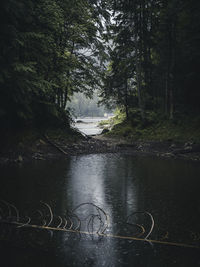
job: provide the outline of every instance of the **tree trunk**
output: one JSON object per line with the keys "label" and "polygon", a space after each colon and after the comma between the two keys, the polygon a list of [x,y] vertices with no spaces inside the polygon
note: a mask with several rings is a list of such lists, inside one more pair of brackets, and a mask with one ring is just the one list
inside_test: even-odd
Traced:
{"label": "tree trunk", "polygon": [[174,108],[173,97],[173,90],[171,85],[170,87],[169,98],[170,108],[169,106],[169,110],[170,114],[169,112],[169,118],[172,119],[173,119]]}
{"label": "tree trunk", "polygon": [[127,121],[129,118],[129,114],[128,99],[128,85],[127,80],[126,78],[125,89],[125,107],[126,117]]}
{"label": "tree trunk", "polygon": [[64,93],[64,109],[66,109],[67,102],[68,94],[68,89],[66,86]]}
{"label": "tree trunk", "polygon": [[164,106],[165,110],[165,113],[167,116],[168,112],[168,107],[169,93],[169,68],[167,68],[167,70],[165,74],[165,108]]}
{"label": "tree trunk", "polygon": [[173,119],[174,109],[174,95],[173,93],[175,85],[175,75],[176,69],[175,71],[176,60],[175,55],[176,51],[176,25],[174,17],[172,20],[171,27],[171,42],[170,46],[171,52],[171,58],[170,75],[171,75],[170,80],[171,80],[169,92],[169,110],[170,114],[169,115],[170,119]]}
{"label": "tree trunk", "polygon": [[[136,75],[137,85],[138,99],[139,107],[141,114],[142,119],[144,120],[144,109],[142,100],[141,91],[141,59],[139,54],[138,56],[138,48],[137,41],[137,37],[135,38],[136,46],[136,51],[135,49],[136,57]],[[140,55],[140,50],[139,53]]]}

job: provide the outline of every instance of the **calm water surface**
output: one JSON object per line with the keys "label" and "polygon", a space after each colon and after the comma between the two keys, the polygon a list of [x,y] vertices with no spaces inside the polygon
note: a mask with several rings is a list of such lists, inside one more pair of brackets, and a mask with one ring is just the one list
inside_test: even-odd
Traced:
{"label": "calm water surface", "polygon": [[[1,168],[1,185],[0,192],[1,198],[6,200],[16,205],[24,216],[31,214],[41,206],[40,201],[48,202],[56,215],[61,215],[82,203],[92,203],[99,206],[109,215],[110,222],[106,233],[123,236],[133,236],[135,229],[127,223],[126,217],[136,211],[148,211],[154,216],[155,226],[151,235],[151,239],[189,244],[200,246],[200,226],[199,222],[200,214],[200,167],[199,163],[175,160],[164,160],[146,157],[139,157],[123,154],[102,154],[100,155],[87,155],[70,158],[62,161],[52,162],[39,162],[26,165]],[[11,242],[1,244],[1,261],[4,261],[4,266],[123,266],[200,266],[200,250],[188,248],[108,237],[99,238],[75,233],[49,233],[43,230],[28,230],[18,229],[18,233],[12,231],[11,236]],[[147,229],[151,228],[148,216],[142,215],[128,218],[142,225]],[[91,205],[83,205],[78,212],[86,217],[92,213]]]}

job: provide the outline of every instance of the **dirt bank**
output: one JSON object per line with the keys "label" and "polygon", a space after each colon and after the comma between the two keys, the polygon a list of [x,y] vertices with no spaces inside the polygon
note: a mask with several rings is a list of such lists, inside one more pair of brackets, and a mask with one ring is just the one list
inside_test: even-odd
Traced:
{"label": "dirt bank", "polygon": [[162,142],[156,141],[137,141],[129,143],[126,140],[118,138],[111,138],[101,135],[90,137],[83,137],[77,141],[71,142],[65,138],[57,139],[50,138],[47,136],[43,136],[28,146],[24,147],[10,148],[6,152],[5,150],[0,153],[0,164],[17,163],[23,163],[33,161],[46,160],[57,159],[61,157],[65,157],[82,154],[103,153],[117,153],[121,152],[136,155],[147,155],[161,157],[165,158],[184,159],[198,161],[200,161],[200,149],[199,145],[192,143],[181,143],[169,141]]}
{"label": "dirt bank", "polygon": [[127,153],[141,155],[151,155],[159,157],[169,158],[173,158],[176,159],[176,158],[192,160],[196,161],[200,161],[200,145],[195,143],[189,142],[184,142],[186,143],[181,142],[167,141],[134,141],[130,142],[125,139],[115,138],[110,138],[106,136],[102,135],[101,135],[94,137],[94,138],[99,141],[106,142],[108,146],[113,146],[113,148],[117,151],[125,152]]}

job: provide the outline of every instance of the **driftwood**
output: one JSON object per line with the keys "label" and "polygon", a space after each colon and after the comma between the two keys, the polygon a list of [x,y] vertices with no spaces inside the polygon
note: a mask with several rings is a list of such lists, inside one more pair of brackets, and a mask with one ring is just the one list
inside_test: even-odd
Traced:
{"label": "driftwood", "polygon": [[[144,236],[140,240],[144,241],[148,241],[148,238],[152,232],[154,227],[154,221],[153,217],[149,212],[143,211],[136,211],[129,215],[124,223],[131,226],[137,227],[137,232],[130,236],[121,236],[109,234],[106,233],[110,223],[109,216],[103,209],[93,203],[88,202],[80,204],[70,211],[66,211],[63,215],[59,216],[55,215],[50,205],[40,200],[40,206],[41,210],[37,210],[33,213],[31,217],[27,216],[23,217],[18,214],[21,214],[15,206],[4,200],[0,200],[0,229],[2,230],[4,226],[9,225],[18,228],[34,229],[38,229],[52,231],[58,231],[71,232],[90,235],[90,236],[107,237],[107,236],[125,239],[134,239],[138,236]],[[143,214],[146,215],[149,222],[150,229],[146,230],[143,225],[134,223],[134,217],[139,214]],[[1,238],[1,230],[0,232],[0,240]]]}
{"label": "driftwood", "polygon": [[200,152],[200,145],[195,145],[197,146],[190,147],[186,147],[182,149],[177,149],[172,151],[172,152],[174,155],[181,154],[191,153]]}
{"label": "driftwood", "polygon": [[45,138],[47,142],[57,149],[59,151],[65,155],[67,155],[69,154],[60,147],[49,139],[47,135],[44,135]]}
{"label": "driftwood", "polygon": [[[126,240],[143,241],[153,244],[153,243],[171,246],[200,249],[200,247],[194,244],[189,244],[159,240],[149,239],[155,224],[152,214],[146,211],[136,211],[129,215],[124,223],[124,225],[126,230],[126,225],[137,227],[138,232],[130,235],[121,235],[107,232],[110,223],[109,216],[102,208],[92,203],[83,203],[77,206],[70,212],[66,212],[60,216],[56,216],[53,212],[49,204],[41,201],[40,202],[42,210],[36,210],[35,215],[37,214],[36,218],[27,216],[23,217],[17,208],[13,205],[4,200],[0,200],[0,240],[11,241],[13,242],[14,229],[16,229],[17,236],[17,240],[19,240],[19,229],[26,229],[27,232],[32,230],[46,230],[52,239],[53,233],[59,231],[69,233],[76,233],[82,236],[83,235],[91,236],[92,240],[95,237],[99,238],[106,237]],[[146,230],[142,224],[135,223],[132,219],[139,214],[147,215],[147,219],[149,222],[149,230]],[[29,244],[36,241],[36,245],[42,246],[45,243],[37,243],[36,236],[35,237],[32,231],[29,237]],[[80,208],[83,208],[83,212],[78,212]],[[88,214],[84,212],[88,210]]]}

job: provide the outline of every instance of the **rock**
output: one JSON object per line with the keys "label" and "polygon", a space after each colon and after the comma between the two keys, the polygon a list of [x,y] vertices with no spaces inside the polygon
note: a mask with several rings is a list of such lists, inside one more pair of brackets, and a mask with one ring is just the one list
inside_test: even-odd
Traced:
{"label": "rock", "polygon": [[164,157],[173,157],[174,155],[175,154],[171,153],[167,152],[169,153],[162,153],[161,156]]}
{"label": "rock", "polygon": [[170,147],[171,149],[172,147],[172,149],[176,147],[176,145],[175,144],[171,144]]}
{"label": "rock", "polygon": [[19,155],[17,159],[17,162],[21,163],[22,161],[23,163],[23,159],[21,155]]}
{"label": "rock", "polygon": [[143,148],[143,146],[142,145],[138,145],[137,149],[138,148],[140,150],[144,149]]}
{"label": "rock", "polygon": [[184,146],[184,149],[187,150],[192,150],[192,146],[187,145],[189,146]]}
{"label": "rock", "polygon": [[104,128],[101,133],[102,134],[108,133],[109,131],[109,129],[108,128]]}
{"label": "rock", "polygon": [[43,158],[41,153],[37,152],[39,153],[35,153],[32,157],[33,159],[38,160],[44,160],[44,158]]}
{"label": "rock", "polygon": [[184,145],[185,149],[187,147],[191,147],[193,144],[193,142],[186,142]]}

